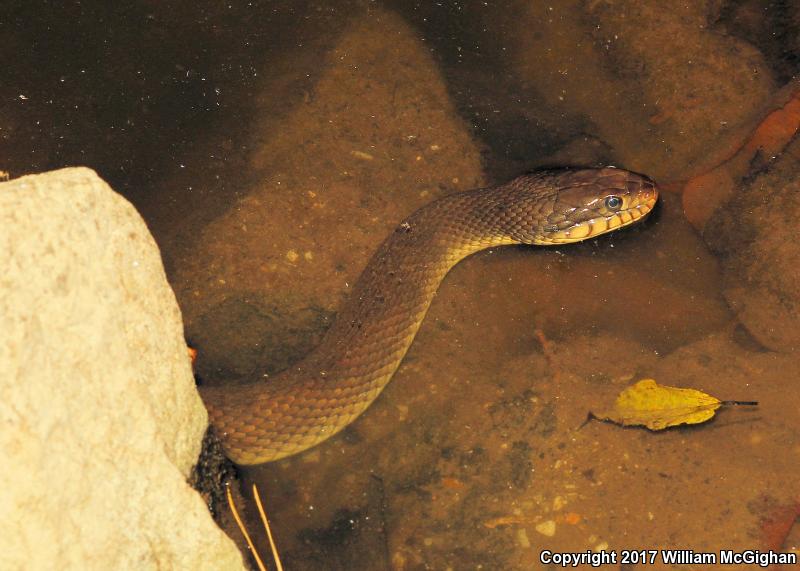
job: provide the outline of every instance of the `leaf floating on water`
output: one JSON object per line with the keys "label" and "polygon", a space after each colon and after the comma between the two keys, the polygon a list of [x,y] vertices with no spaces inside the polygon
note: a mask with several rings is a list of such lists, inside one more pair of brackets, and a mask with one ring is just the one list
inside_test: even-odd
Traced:
{"label": "leaf floating on water", "polygon": [[718,408],[724,404],[732,404],[755,405],[757,402],[723,401],[695,389],[687,389],[658,385],[654,379],[643,379],[620,393],[612,409],[601,413],[591,413],[592,416],[600,420],[607,420],[625,426],[641,425],[655,431],[678,425],[702,423],[712,418]]}

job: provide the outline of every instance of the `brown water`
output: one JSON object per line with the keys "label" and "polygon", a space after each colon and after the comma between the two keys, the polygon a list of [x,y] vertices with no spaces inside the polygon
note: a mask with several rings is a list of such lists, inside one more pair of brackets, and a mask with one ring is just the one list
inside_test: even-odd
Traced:
{"label": "brown water", "polygon": [[[353,2],[227,7],[141,3],[127,9],[62,8],[64,14],[46,15],[20,3],[1,37],[6,48],[24,54],[9,74],[17,84],[3,92],[16,106],[0,110],[12,175],[73,163],[93,166],[137,205],[160,243],[204,381],[219,384],[281,369],[313,347],[377,243],[403,216],[437,196],[497,181],[544,164],[613,164],[650,174],[662,182],[678,180],[759,120],[770,97],[794,68],[789,40],[763,33],[783,4],[746,2],[704,7],[601,1],[545,3],[510,2],[386,3]],[[726,302],[724,269],[683,215],[679,196],[666,192],[655,216],[635,229],[585,244],[557,249],[509,248],[482,253],[461,264],[447,277],[401,369],[373,407],[342,434],[298,457],[242,472],[265,493],[274,533],[288,569],[542,569],[540,551],[683,549],[702,551],[768,549],[763,520],[800,499],[797,358],[761,346]],[[583,420],[631,382],[649,376],[665,384],[703,389],[723,399],[759,400],[759,407],[725,409],[709,424],[657,433]],[[658,561],[647,568],[697,569]],[[77,36],[59,22],[78,17]],[[797,530],[781,548],[797,550]],[[42,28],[25,23],[45,17]],[[47,56],[60,47],[62,61]]]}

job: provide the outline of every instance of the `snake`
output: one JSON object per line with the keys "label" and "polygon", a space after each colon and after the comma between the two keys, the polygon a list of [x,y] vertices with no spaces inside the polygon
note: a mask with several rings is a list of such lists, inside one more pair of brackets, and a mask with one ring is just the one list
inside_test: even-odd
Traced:
{"label": "snake", "polygon": [[546,169],[524,174],[504,184],[449,194],[431,202],[404,219],[376,250],[316,348],[298,362],[274,376],[240,384],[202,386],[198,387],[209,412],[209,419],[227,456],[239,465],[254,465],[274,461],[306,450],[332,437],[359,417],[387,386],[408,350],[447,271],[464,258],[484,249],[510,245],[556,246],[590,239],[640,221],[651,212],[659,196],[657,184],[647,176],[617,167]]}

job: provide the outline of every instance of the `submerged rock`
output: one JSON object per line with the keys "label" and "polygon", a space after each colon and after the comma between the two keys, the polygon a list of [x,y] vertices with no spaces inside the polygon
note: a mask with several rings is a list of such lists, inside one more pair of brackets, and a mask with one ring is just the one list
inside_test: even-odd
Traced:
{"label": "submerged rock", "polygon": [[797,278],[797,269],[800,265],[800,250],[797,246],[797,221],[800,216],[800,144],[796,140],[767,170],[751,178],[737,193],[709,222],[704,231],[704,237],[711,247],[722,258],[724,295],[750,334],[762,345],[772,350],[792,353],[800,348],[800,282]]}
{"label": "submerged rock", "polygon": [[256,123],[256,146],[251,158],[254,182],[243,189],[242,198],[200,232],[194,250],[177,264],[173,284],[184,311],[188,336],[201,352],[195,368],[204,379],[239,379],[262,373],[265,362],[272,372],[286,367],[309,351],[374,250],[395,225],[415,209],[444,194],[483,185],[479,148],[449,99],[446,86],[425,43],[419,40],[410,26],[392,12],[377,9],[354,19],[335,43],[319,60],[324,62],[306,98],[277,123],[268,106]]}
{"label": "submerged rock", "polygon": [[183,338],[181,316],[173,294],[166,281],[157,246],[136,210],[87,168],[75,168],[19,179],[0,185],[0,413],[0,514],[0,569],[242,569],[241,557],[231,541],[215,526],[202,500],[185,482],[198,453],[208,418],[196,391]]}

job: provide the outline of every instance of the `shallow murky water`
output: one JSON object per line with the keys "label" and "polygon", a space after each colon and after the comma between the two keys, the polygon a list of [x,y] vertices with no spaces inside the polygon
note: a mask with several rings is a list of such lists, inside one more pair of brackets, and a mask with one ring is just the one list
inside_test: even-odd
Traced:
{"label": "shallow murky water", "polygon": [[[17,174],[68,164],[91,165],[137,205],[157,237],[186,321],[188,339],[199,350],[198,373],[208,383],[236,382],[285,367],[313,348],[377,243],[407,214],[438,196],[498,181],[539,165],[614,165],[650,174],[667,187],[656,215],[635,228],[588,243],[555,249],[512,247],[480,253],[456,267],[445,280],[405,361],[379,400],[342,434],[297,457],[242,472],[265,493],[275,536],[288,569],[547,569],[540,552],[679,549],[719,553],[720,549],[798,550],[798,531],[775,535],[768,525],[800,500],[797,361],[792,351],[765,345],[757,315],[741,321],[728,260],[739,244],[720,244],[690,225],[683,213],[679,183],[715,167],[764,117],[796,62],[796,46],[784,35],[765,34],[780,9],[800,22],[800,10],[779,3],[741,2],[665,7],[658,3],[568,0],[554,3],[504,2],[355,2],[215,7],[139,4],[129,9],[73,9],[84,42],[61,61],[47,59],[48,48],[28,49],[46,32],[23,25],[40,14],[32,7],[17,6],[2,40],[8,50],[26,54],[12,69],[19,93],[3,92],[16,106],[0,111],[10,172]],[[644,378],[708,391],[721,399],[758,400],[757,409],[725,408],[712,423],[656,433],[583,420],[635,379]],[[654,565],[617,563],[609,568],[699,569],[689,562],[668,564],[659,558]],[[58,17],[50,16],[54,47],[74,45]]]}

